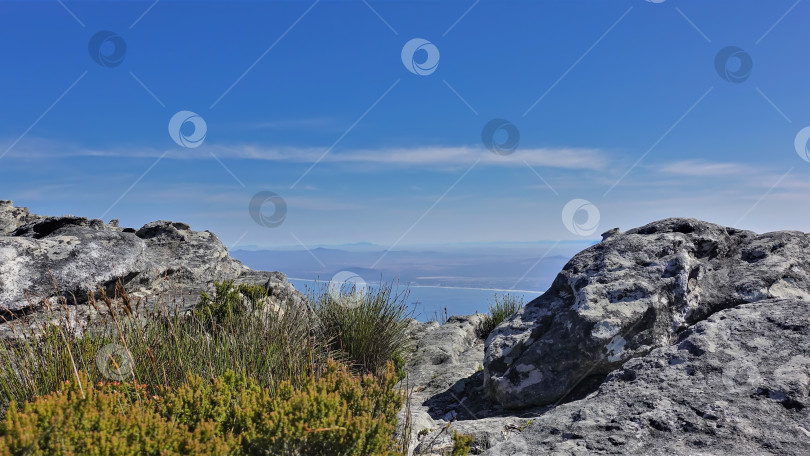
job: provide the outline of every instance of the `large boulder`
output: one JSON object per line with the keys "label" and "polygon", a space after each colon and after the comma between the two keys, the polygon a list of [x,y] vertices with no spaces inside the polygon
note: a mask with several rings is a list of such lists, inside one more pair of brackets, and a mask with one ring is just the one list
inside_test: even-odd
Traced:
{"label": "large boulder", "polygon": [[100,220],[71,216],[49,217],[30,214],[27,208],[15,208],[10,201],[0,201],[0,309],[8,319],[10,314],[36,312],[43,301],[50,302],[57,296],[66,297],[69,304],[85,302],[89,292],[102,288],[111,293],[119,280],[133,297],[147,299],[170,291],[181,308],[195,305],[200,292],[212,290],[213,282],[231,280],[237,283],[249,282],[263,284],[268,288],[271,307],[282,305],[290,301],[303,301],[304,297],[278,272],[253,271],[231,257],[218,237],[209,231],[193,231],[187,224],[168,221],[151,222],[138,229],[119,227],[117,221],[106,223]]}
{"label": "large boulder", "polygon": [[606,454],[661,455],[807,455],[810,443],[810,302],[796,299],[762,301],[720,311],[684,331],[670,346],[655,349],[643,357],[628,361],[618,370],[610,374],[596,392],[584,399],[560,405],[535,418],[522,433],[489,450],[488,455],[583,455]]}
{"label": "large boulder", "polygon": [[493,399],[507,408],[521,408],[554,403],[592,391],[611,372],[632,358],[642,357],[658,347],[669,345],[686,328],[724,309],[773,298],[810,300],[810,236],[801,232],[784,231],[759,235],[753,232],[724,227],[692,219],[666,219],[624,233],[612,232],[600,243],[580,252],[565,266],[548,291],[497,327],[487,339],[484,360],[484,379],[486,388]]}

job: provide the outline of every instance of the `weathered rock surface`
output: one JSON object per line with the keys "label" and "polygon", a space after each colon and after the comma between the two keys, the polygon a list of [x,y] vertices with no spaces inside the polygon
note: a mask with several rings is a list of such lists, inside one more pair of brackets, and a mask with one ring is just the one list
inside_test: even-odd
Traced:
{"label": "weathered rock surface", "polygon": [[215,281],[233,280],[238,283],[264,283],[268,288],[272,305],[282,306],[290,300],[299,301],[305,298],[278,272],[253,271],[231,257],[222,242],[210,231],[192,231],[187,224],[167,221],[151,222],[138,229],[118,227],[118,222],[107,224],[99,220],[72,216],[48,217],[30,214],[27,208],[14,207],[10,201],[0,201],[0,307],[8,317],[19,312],[35,312],[44,300],[51,300],[56,296],[66,296],[69,304],[85,302],[89,290],[96,290],[98,286],[110,291],[119,279],[132,296],[146,298],[171,290],[175,297],[186,298],[179,306],[191,307],[195,304],[200,292],[210,290]]}
{"label": "weathered rock surface", "polygon": [[592,390],[608,374],[632,358],[642,357],[656,348],[669,345],[681,331],[721,310],[776,297],[810,301],[810,236],[800,232],[786,231],[762,234],[724,227],[692,219],[667,219],[622,233],[614,232],[602,242],[579,253],[567,264],[546,293],[534,300],[493,331],[486,343],[484,378],[487,390],[495,401],[507,408],[521,408],[554,403],[583,391]]}
{"label": "weathered rock surface", "polygon": [[665,454],[804,455],[810,447],[810,245],[810,236],[800,232],[779,232],[760,235],[689,219],[668,219],[623,233],[616,229],[606,233],[602,242],[573,257],[548,291],[497,327],[483,345],[473,335],[471,317],[453,317],[443,327],[433,323],[414,325],[413,337],[419,342],[418,354],[408,367],[416,391],[412,397],[412,419],[415,434],[424,427],[429,431],[413,439],[414,454],[450,454],[452,431],[476,435],[472,454],[508,455]]}
{"label": "weathered rock surface", "polygon": [[[491,402],[484,391],[482,366],[485,342],[477,337],[475,329],[484,316],[478,314],[466,316],[452,316],[442,325],[436,322],[419,323],[413,321],[409,332],[414,344],[406,369],[408,373],[408,385],[412,392],[410,396],[411,455],[439,455],[450,454],[453,444],[451,435],[455,432],[475,435],[474,452],[482,451],[517,434],[533,416],[539,414],[541,410],[525,410],[515,413]],[[399,417],[400,425],[406,424],[406,414],[404,408]]]}
{"label": "weathered rock surface", "polygon": [[489,450],[489,455],[583,455],[600,454],[667,455],[807,455],[810,448],[810,302],[792,299],[762,301],[720,311],[683,332],[673,345],[655,349],[645,356],[628,361],[618,370],[611,373],[595,393],[585,399],[558,406],[538,417],[519,435]]}

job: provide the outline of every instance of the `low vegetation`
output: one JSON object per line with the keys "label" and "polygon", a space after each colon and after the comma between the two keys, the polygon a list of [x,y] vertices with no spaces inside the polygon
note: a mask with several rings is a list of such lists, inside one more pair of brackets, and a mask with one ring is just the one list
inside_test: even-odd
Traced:
{"label": "low vegetation", "polygon": [[409,348],[406,331],[411,313],[407,302],[408,291],[401,292],[395,288],[393,284],[385,284],[372,292],[352,297],[348,303],[343,296],[334,296],[326,292],[310,300],[315,303],[315,310],[330,348],[345,355],[345,362],[363,372],[376,372],[385,367],[385,363],[390,360],[394,362],[400,377],[404,377],[404,359]]}
{"label": "low vegetation", "polygon": [[491,333],[493,329],[501,323],[507,318],[519,310],[523,305],[523,300],[509,294],[501,295],[496,294],[494,298],[494,303],[489,306],[489,314],[485,316],[476,329],[476,333],[479,338],[485,339]]}
{"label": "low vegetation", "polygon": [[76,379],[76,373],[82,370],[91,382],[134,379],[155,391],[159,387],[175,388],[184,383],[190,374],[210,378],[224,375],[227,370],[255,379],[260,386],[271,388],[285,379],[296,385],[312,376],[319,376],[330,354],[318,327],[306,308],[291,307],[270,318],[263,319],[250,312],[235,310],[237,306],[258,307],[261,294],[243,299],[238,292],[248,285],[218,284],[214,297],[203,296],[201,311],[185,312],[182,304],[162,295],[146,309],[135,304],[120,284],[112,297],[102,290],[90,295],[88,307],[68,306],[66,299],[49,310],[51,319],[14,324],[17,338],[0,342],[0,406],[14,399],[19,403],[56,391],[66,380]]}
{"label": "low vegetation", "polygon": [[229,371],[211,381],[192,375],[176,389],[164,389],[161,395],[147,395],[146,386],[136,383],[91,383],[83,373],[77,381],[68,382],[56,393],[36,398],[19,409],[12,403],[0,428],[0,449],[5,454],[77,455],[82,454],[153,455],[177,454],[190,455],[397,455],[396,444],[392,438],[397,412],[402,404],[402,397],[395,387],[397,380],[392,363],[380,377],[354,375],[335,362],[329,362],[325,373],[317,380],[311,378],[297,389],[288,381],[282,382],[272,393],[252,380]]}
{"label": "low vegetation", "polygon": [[274,305],[263,286],[219,283],[211,296],[203,294],[196,308],[163,296],[146,306],[130,297],[120,283],[109,294],[102,289],[90,294],[88,306],[69,305],[65,297],[51,304],[50,319],[36,322],[23,317],[12,323],[15,338],[0,340],[0,416],[5,416],[0,429],[0,454],[394,454],[403,447],[394,438],[394,425],[404,396],[395,386],[402,375],[407,347],[407,293],[397,293],[391,284],[369,292],[352,305],[332,295],[311,296],[312,306]]}
{"label": "low vegetation", "polygon": [[465,456],[470,454],[472,446],[474,442],[474,435],[459,433],[455,430],[452,435],[453,446],[451,452],[451,456]]}

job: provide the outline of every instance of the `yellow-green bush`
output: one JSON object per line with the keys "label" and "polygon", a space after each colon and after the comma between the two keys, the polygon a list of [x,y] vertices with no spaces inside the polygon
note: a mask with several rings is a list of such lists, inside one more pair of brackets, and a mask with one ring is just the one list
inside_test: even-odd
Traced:
{"label": "yellow-green bush", "polygon": [[26,455],[209,455],[233,453],[236,446],[234,441],[217,434],[213,423],[201,423],[192,430],[182,423],[165,419],[154,407],[156,400],[149,398],[138,398],[118,387],[101,384],[92,385],[83,374],[79,382],[66,383],[64,389],[55,393],[37,398],[27,403],[20,409],[12,402],[0,427],[0,454]]}
{"label": "yellow-green bush", "polygon": [[231,432],[238,437],[243,454],[367,455],[395,454],[393,437],[397,413],[402,404],[402,395],[395,388],[397,378],[393,365],[389,363],[388,368],[379,378],[369,375],[359,377],[351,374],[342,366],[330,361],[326,371],[318,381],[311,381],[295,390],[290,382],[283,382],[274,392],[259,387],[252,381],[230,373],[210,383],[196,377],[176,390],[169,392],[159,406],[164,416],[172,417],[194,429],[200,423],[215,423],[219,436]]}
{"label": "yellow-green bush", "polygon": [[454,431],[452,436],[453,444],[451,456],[465,456],[470,454],[472,445],[474,442],[474,436],[469,434],[461,434],[455,431]]}
{"label": "yellow-green bush", "polygon": [[44,455],[67,454],[140,454],[147,455],[204,454],[377,455],[396,454],[393,436],[397,413],[402,404],[402,396],[396,388],[397,377],[392,363],[380,377],[353,375],[343,366],[330,362],[324,375],[295,388],[289,381],[281,382],[274,392],[230,371],[210,381],[194,375],[176,389],[167,389],[159,396],[149,396],[144,386],[133,383],[94,385],[86,380],[68,383],[61,391],[27,402],[20,411],[13,402],[0,427],[0,453]]}

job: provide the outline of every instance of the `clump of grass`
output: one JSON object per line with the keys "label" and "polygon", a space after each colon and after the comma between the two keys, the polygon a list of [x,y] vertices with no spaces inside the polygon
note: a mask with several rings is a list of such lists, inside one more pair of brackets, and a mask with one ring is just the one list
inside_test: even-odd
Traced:
{"label": "clump of grass", "polygon": [[479,338],[485,339],[491,333],[493,329],[501,323],[507,318],[519,310],[523,305],[523,300],[509,294],[501,295],[496,294],[494,298],[494,304],[489,306],[489,312],[479,324],[476,329],[476,333]]}
{"label": "clump of grass", "polygon": [[239,310],[263,305],[266,292],[262,287],[225,284],[218,284],[213,296],[202,296],[203,305],[191,313],[180,312],[185,305],[161,294],[144,312],[133,303],[120,283],[112,297],[102,289],[90,294],[87,306],[69,305],[63,297],[55,307],[46,309],[47,318],[40,321],[21,319],[8,323],[14,327],[15,339],[0,339],[0,413],[12,399],[20,403],[57,390],[66,380],[77,380],[78,371],[85,372],[90,382],[134,379],[154,389],[161,387],[173,388],[183,383],[190,374],[210,378],[223,375],[228,369],[253,379],[262,387],[273,388],[283,380],[297,384],[321,372],[330,351],[316,320],[306,307],[289,305],[281,312],[272,313],[270,318],[257,318],[256,313]]}
{"label": "clump of grass", "polygon": [[343,354],[345,362],[360,372],[369,373],[376,373],[383,369],[388,361],[394,361],[400,377],[404,376],[405,357],[410,347],[410,342],[407,333],[408,321],[413,311],[407,303],[408,290],[400,292],[393,283],[381,284],[378,288],[371,288],[366,292],[358,295],[355,290],[349,290],[348,296],[325,293],[314,299],[316,313],[330,348]]}

